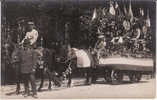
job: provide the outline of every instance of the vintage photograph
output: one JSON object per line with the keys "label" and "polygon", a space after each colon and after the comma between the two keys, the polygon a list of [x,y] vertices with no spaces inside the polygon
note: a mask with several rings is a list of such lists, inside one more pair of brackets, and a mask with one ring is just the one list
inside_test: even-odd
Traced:
{"label": "vintage photograph", "polygon": [[156,90],[156,10],[156,0],[1,0],[1,80],[0,97],[2,100],[9,99],[90,99],[119,98],[155,98]]}

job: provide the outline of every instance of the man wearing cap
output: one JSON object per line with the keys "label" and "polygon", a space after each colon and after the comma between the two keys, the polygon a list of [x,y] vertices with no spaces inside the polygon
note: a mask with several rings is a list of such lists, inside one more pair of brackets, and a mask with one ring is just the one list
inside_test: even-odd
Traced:
{"label": "man wearing cap", "polygon": [[36,65],[38,57],[38,53],[33,50],[30,44],[30,43],[25,41],[23,44],[23,49],[22,47],[19,53],[21,62],[21,66],[20,70],[21,68],[21,72],[24,82],[24,89],[25,87],[24,97],[26,97],[30,95],[29,86],[29,81],[31,84],[33,95],[31,95],[35,98],[37,98],[36,84],[35,81],[35,73]]}
{"label": "man wearing cap", "polygon": [[28,31],[25,36],[21,43],[19,44],[23,44],[25,40],[29,40],[31,46],[34,47],[36,46],[36,42],[38,38],[38,31],[33,28],[35,27],[33,22],[28,22]]}

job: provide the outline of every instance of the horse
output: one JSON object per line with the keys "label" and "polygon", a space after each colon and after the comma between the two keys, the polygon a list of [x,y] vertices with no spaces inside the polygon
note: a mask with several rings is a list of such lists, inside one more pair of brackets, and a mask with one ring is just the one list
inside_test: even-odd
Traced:
{"label": "horse", "polygon": [[56,78],[55,65],[55,57],[54,59],[55,55],[55,51],[52,49],[44,48],[40,47],[35,50],[40,54],[39,59],[37,62],[37,70],[42,73],[40,73],[41,75],[41,80],[40,85],[38,89],[38,91],[41,91],[42,88],[44,83],[44,78],[45,74],[47,74],[49,81],[48,90],[51,90],[51,81],[53,81],[55,85],[56,86],[60,87],[61,85],[60,80],[57,76]]}
{"label": "horse", "polygon": [[20,64],[20,56],[19,55],[20,51],[20,47],[16,45],[14,45],[14,49],[11,56],[11,63],[15,73],[15,81],[17,86],[16,89],[16,94],[19,94],[20,92],[20,87],[21,77]]}
{"label": "horse", "polygon": [[3,43],[2,46],[2,54],[1,52],[2,56],[1,54],[2,58],[2,68],[1,66],[2,70],[2,84],[4,84],[8,83],[12,84],[14,80],[12,76],[15,74],[12,72],[11,61],[10,57],[11,59],[11,54],[13,50],[13,43],[9,42],[11,41],[7,41]]}
{"label": "horse", "polygon": [[74,77],[72,77],[74,73],[72,72],[77,71],[81,69],[85,70],[86,76],[86,80],[85,84],[88,85],[90,85],[92,82],[94,77],[92,75],[92,71],[94,70],[92,70],[94,67],[94,61],[92,56],[89,51],[84,49],[70,48],[70,50],[68,50],[69,58],[68,56],[65,62],[64,60],[64,67],[65,69],[63,73],[62,71],[62,75],[68,79],[68,81],[67,86],[70,87],[71,87],[72,79]]}

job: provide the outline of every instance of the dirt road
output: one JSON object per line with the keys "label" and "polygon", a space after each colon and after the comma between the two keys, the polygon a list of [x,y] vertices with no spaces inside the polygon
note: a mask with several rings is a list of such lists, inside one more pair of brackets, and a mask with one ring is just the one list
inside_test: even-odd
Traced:
{"label": "dirt road", "polygon": [[[84,79],[74,79],[73,84],[74,85],[70,88],[67,88],[64,83],[63,86],[58,88],[59,87],[53,87],[51,91],[48,91],[47,88],[48,83],[46,81],[42,92],[38,92],[38,95],[39,99],[45,99],[58,98],[62,99],[67,98],[121,98],[125,97],[125,98],[129,97],[133,98],[138,97],[138,98],[142,97],[151,98],[155,96],[155,79],[150,79],[144,78],[146,79],[142,79],[141,82],[137,83],[131,83],[127,81],[127,80],[122,83],[118,85],[113,85],[105,83],[106,82],[102,79],[99,79],[96,84],[93,84],[89,86],[85,86],[84,83]],[[4,98],[10,99],[11,98],[18,99],[16,98],[20,99],[24,98],[22,94],[16,95],[15,92],[16,86],[14,85],[5,85],[7,86],[2,86],[1,90],[2,92],[1,97]],[[24,99],[31,98],[33,98],[31,96]],[[23,87],[22,85],[22,90],[20,91],[23,91]]]}

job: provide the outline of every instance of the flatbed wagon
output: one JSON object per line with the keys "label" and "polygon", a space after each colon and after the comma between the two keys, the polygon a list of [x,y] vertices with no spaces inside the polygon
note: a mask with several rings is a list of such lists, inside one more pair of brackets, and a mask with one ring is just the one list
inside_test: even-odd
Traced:
{"label": "flatbed wagon", "polygon": [[139,82],[144,74],[152,74],[153,70],[153,59],[149,58],[137,58],[121,57],[117,56],[116,58],[115,56],[113,57],[101,58],[96,66],[97,69],[99,69],[103,70],[104,74],[104,77],[107,82],[112,82],[116,81],[117,82],[121,82],[123,79],[124,75],[127,75],[129,78],[131,82]]}

